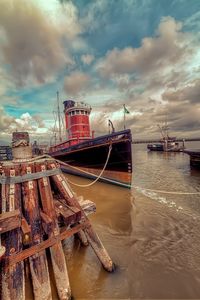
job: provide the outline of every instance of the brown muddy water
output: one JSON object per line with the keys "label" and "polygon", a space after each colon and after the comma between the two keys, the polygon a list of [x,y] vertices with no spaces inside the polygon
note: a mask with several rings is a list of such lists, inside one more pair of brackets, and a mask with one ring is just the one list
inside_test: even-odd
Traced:
{"label": "brown muddy water", "polygon": [[[171,191],[194,192],[200,192],[200,171],[190,170],[189,157],[184,153],[148,153],[145,145],[133,145],[133,188],[130,190],[98,182],[89,188],[72,187],[76,193],[95,202],[97,207],[97,212],[89,217],[92,224],[117,267],[115,272],[110,274],[104,270],[90,247],[81,247],[78,242],[74,243],[74,251],[68,263],[69,276],[74,299],[200,299],[200,195],[175,195],[146,191],[145,188]],[[84,184],[91,181],[70,175],[70,180],[80,184]],[[57,299],[54,285],[54,299]],[[198,149],[198,143],[194,144]]]}

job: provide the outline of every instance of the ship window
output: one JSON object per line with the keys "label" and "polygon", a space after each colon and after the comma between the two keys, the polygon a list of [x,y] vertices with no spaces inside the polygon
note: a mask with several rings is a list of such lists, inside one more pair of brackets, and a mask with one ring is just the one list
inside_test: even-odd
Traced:
{"label": "ship window", "polygon": [[85,111],[81,110],[81,114],[84,114],[84,112]]}
{"label": "ship window", "polygon": [[74,111],[70,112],[73,114],[71,115],[75,115],[75,112]]}

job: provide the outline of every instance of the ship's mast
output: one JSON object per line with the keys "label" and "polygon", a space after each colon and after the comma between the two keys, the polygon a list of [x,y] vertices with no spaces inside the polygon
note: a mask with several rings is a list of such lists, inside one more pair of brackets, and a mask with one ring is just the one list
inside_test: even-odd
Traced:
{"label": "ship's mast", "polygon": [[60,111],[59,98],[59,93],[57,90],[57,105],[58,119],[58,128],[59,138],[59,142],[62,142],[61,127],[61,115]]}

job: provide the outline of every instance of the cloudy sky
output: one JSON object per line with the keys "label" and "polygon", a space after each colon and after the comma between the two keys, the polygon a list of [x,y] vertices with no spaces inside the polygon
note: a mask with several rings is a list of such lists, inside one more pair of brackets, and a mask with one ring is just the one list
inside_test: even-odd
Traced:
{"label": "cloudy sky", "polygon": [[112,120],[116,129],[120,131],[123,127],[123,103],[131,113],[126,115],[127,127],[131,128],[134,138],[154,137],[159,136],[157,124],[163,124],[167,118],[171,133],[180,137],[191,137],[200,136],[200,4],[200,0],[47,0],[0,0],[0,141],[6,141],[10,139],[10,133],[14,130],[29,130],[33,139],[37,138],[40,142],[50,137],[54,124],[53,113],[56,103],[56,91],[60,92],[60,103],[66,99],[73,99],[86,102],[93,107],[91,118],[92,128],[96,131],[96,135],[108,133],[108,119]]}

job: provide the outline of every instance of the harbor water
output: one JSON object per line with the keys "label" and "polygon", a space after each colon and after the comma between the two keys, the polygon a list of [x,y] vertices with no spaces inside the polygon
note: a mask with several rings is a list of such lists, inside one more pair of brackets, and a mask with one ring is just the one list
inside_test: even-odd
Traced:
{"label": "harbor water", "polygon": [[[90,247],[83,247],[76,241],[73,246],[73,252],[68,262],[69,275],[74,299],[200,299],[200,195],[168,194],[148,190],[160,190],[170,192],[200,193],[200,171],[190,170],[189,155],[178,153],[146,152],[146,145],[133,145],[133,186],[131,190],[98,182],[89,188],[84,188],[72,186],[76,193],[95,202],[97,207],[97,212],[89,217],[95,229],[116,265],[116,271],[108,274],[102,267]],[[69,175],[70,180],[79,184],[85,184],[91,181]],[[187,144],[189,148],[194,147],[199,148],[198,142],[193,145]]]}

